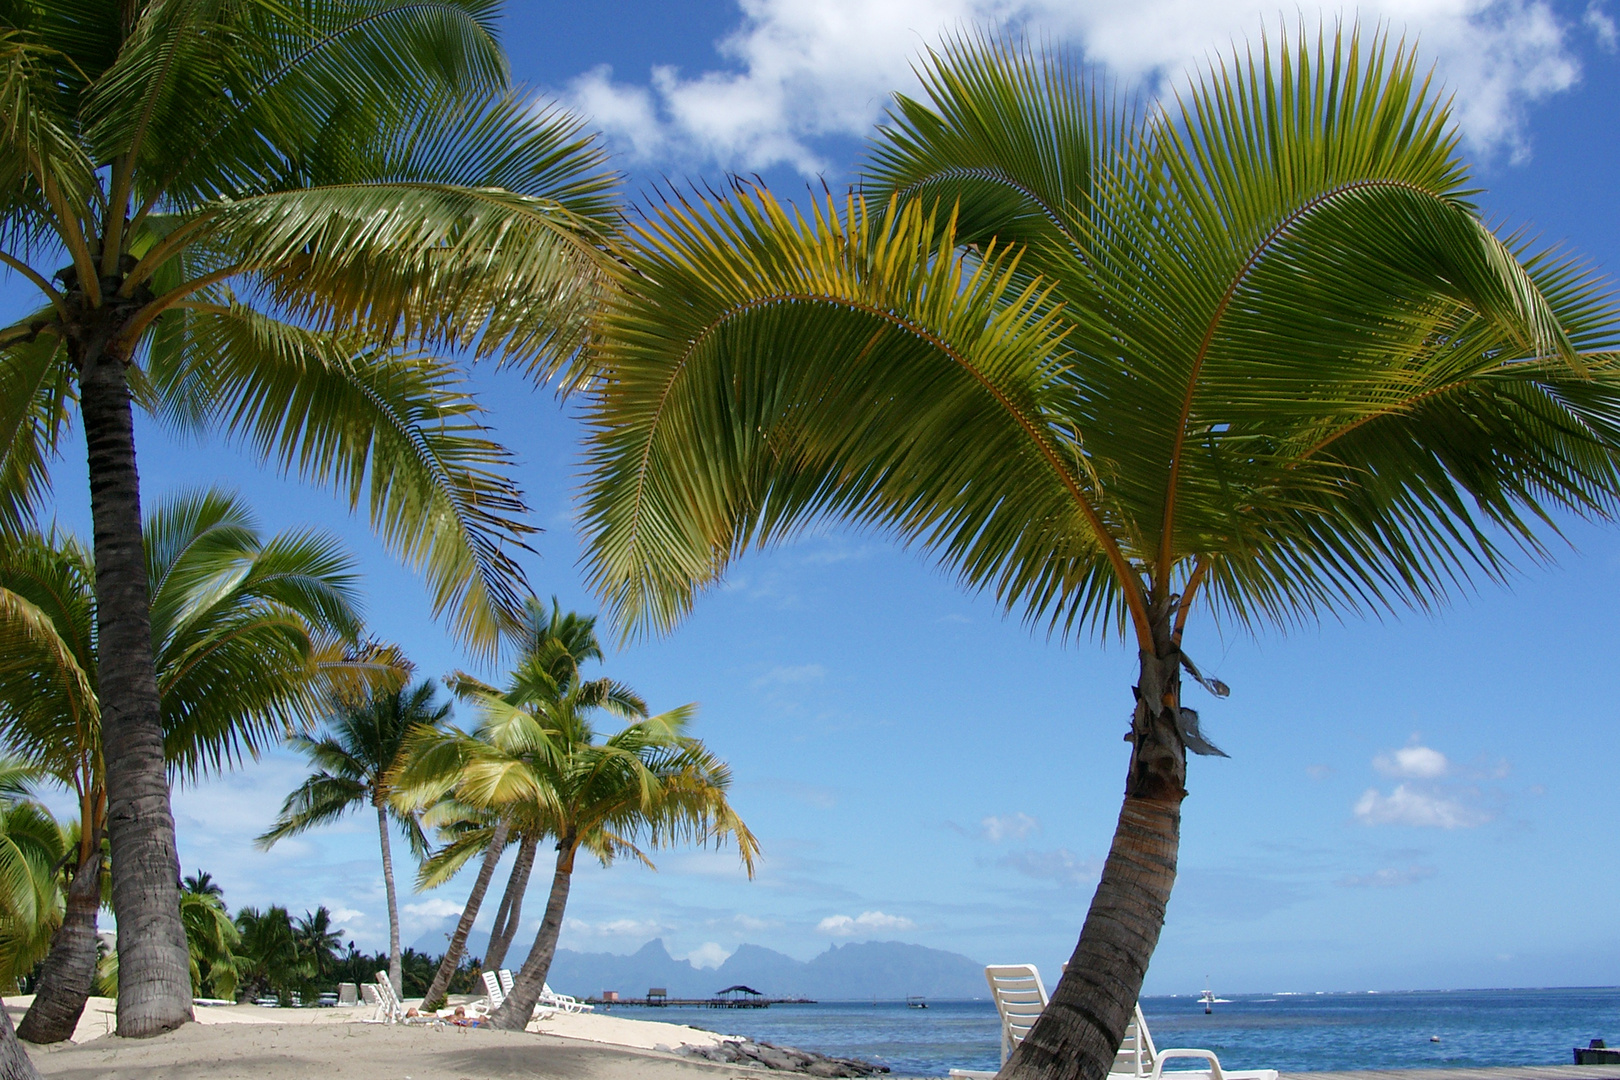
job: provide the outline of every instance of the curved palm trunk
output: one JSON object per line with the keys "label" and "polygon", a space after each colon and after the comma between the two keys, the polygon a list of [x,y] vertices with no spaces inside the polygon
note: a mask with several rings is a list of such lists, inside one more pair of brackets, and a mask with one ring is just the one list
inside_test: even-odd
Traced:
{"label": "curved palm trunk", "polygon": [[40,1075],[36,1070],[19,1040],[11,1022],[9,1014],[0,1007],[0,1080],[41,1080]]}
{"label": "curved palm trunk", "polygon": [[18,1036],[36,1044],[50,1044],[67,1039],[73,1034],[92,989],[97,961],[97,915],[100,902],[101,846],[97,838],[86,861],[79,866],[68,889],[63,922],[56,932],[42,969],[35,997],[17,1030]]}
{"label": "curved palm trunk", "polygon": [[1130,740],[1133,744],[1125,797],[1111,849],[1074,953],[1040,1019],[997,1076],[1008,1080],[1105,1080],[1130,1020],[1161,931],[1176,872],[1181,803],[1185,796],[1186,758],[1179,718],[1180,656],[1165,625],[1155,627],[1155,651],[1140,653],[1140,678]]}
{"label": "curved palm trunk", "polygon": [[149,605],[130,395],[123,358],[98,347],[80,352],[80,401],[87,443],[95,554],[98,645],[98,689],[112,864],[112,898],[119,931],[120,971],[116,1034],[127,1037],[148,1036],[171,1030],[193,1019],[189,956],[179,905],[179,865],[166,768],[150,628]]}
{"label": "curved palm trunk", "polygon": [[390,933],[389,978],[397,995],[402,993],[402,960],[397,899],[386,808],[379,805],[377,809],[381,850]]}
{"label": "curved palm trunk", "polygon": [[538,836],[525,835],[521,842],[509,882],[496,918],[495,926],[483,964],[484,970],[499,970],[517,930],[521,917],[523,902],[538,847]]}
{"label": "curved palm trunk", "polygon": [[569,893],[577,845],[571,838],[560,843],[553,882],[545,914],[530,952],[514,982],[513,988],[503,1003],[491,1016],[492,1027],[510,1030],[523,1030],[531,1020],[534,1009],[544,988],[554,956]]}
{"label": "curved palm trunk", "polygon": [[451,977],[459,965],[465,948],[465,944],[505,844],[510,823],[503,819],[497,824],[478,876],[446,953],[424,998],[424,1007],[438,1007],[445,997]]}

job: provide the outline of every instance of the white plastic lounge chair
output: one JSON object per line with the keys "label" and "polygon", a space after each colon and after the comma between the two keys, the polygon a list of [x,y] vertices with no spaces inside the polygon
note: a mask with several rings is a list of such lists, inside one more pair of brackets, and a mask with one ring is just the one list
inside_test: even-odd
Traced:
{"label": "white plastic lounge chair", "polygon": [[[544,1013],[555,1011],[574,1013],[593,1011],[595,1006],[582,1003],[570,996],[555,993],[548,984],[543,984],[542,991],[536,1003],[534,1015],[538,1018]],[[510,995],[515,981],[512,972],[508,969],[499,969],[498,978],[505,993]]]}
{"label": "white plastic lounge chair", "polygon": [[405,1011],[396,994],[386,971],[378,971],[374,984],[366,984],[371,993],[367,995],[368,1001],[373,995],[376,999],[376,1014],[368,1022],[372,1023],[393,1024],[403,1021]]}
{"label": "white plastic lounge chair", "polygon": [[[1223,1069],[1213,1051],[1193,1048],[1156,1049],[1138,1003],[1109,1076],[1139,1080],[1159,1080],[1166,1075],[1181,1080],[1277,1080],[1278,1071],[1270,1069],[1233,1071]],[[1198,1070],[1164,1069],[1165,1062],[1179,1059],[1195,1059],[1207,1061],[1209,1068]]]}
{"label": "white plastic lounge chair", "polygon": [[374,1008],[381,1002],[375,986],[369,983],[359,985],[359,991],[361,998],[361,1003],[365,1006]]}
{"label": "white plastic lounge chair", "polygon": [[489,1012],[492,1012],[501,1006],[506,996],[506,991],[511,988],[509,983],[503,986],[503,982],[495,972],[486,971],[481,974],[485,986]]}
{"label": "white plastic lounge chair", "polygon": [[[1182,1059],[1199,1059],[1209,1062],[1208,1070],[1170,1070],[1169,1075],[1178,1080],[1277,1080],[1277,1070],[1226,1071],[1222,1069],[1215,1054],[1210,1050],[1183,1048],[1156,1050],[1140,1008],[1137,1004],[1109,1075],[1112,1080],[1163,1080],[1165,1062]],[[1033,1026],[1049,1000],[1037,970],[1031,965],[987,966],[986,974],[1001,1021],[1002,1036],[1001,1059],[1003,1065]],[[952,1069],[949,1075],[957,1080],[993,1080],[993,1072]]]}
{"label": "white plastic lounge chair", "polygon": [[338,987],[338,997],[336,1003],[338,1007],[352,1007],[358,1005],[359,993],[357,985],[351,982],[341,982]]}

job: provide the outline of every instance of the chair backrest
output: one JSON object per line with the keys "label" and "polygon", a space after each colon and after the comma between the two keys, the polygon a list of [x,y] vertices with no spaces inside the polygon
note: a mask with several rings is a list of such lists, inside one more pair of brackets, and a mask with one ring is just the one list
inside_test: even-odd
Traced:
{"label": "chair backrest", "polygon": [[375,1006],[380,1003],[380,998],[376,986],[368,983],[360,986],[359,990],[363,1001],[366,1005]]}
{"label": "chair backrest", "polygon": [[1157,1053],[1139,1004],[1134,1008],[1132,1021],[1128,1024],[1124,1038],[1113,1065],[1110,1070],[1110,1074],[1122,1074],[1140,1078],[1152,1076]]}
{"label": "chair backrest", "polygon": [[486,971],[481,974],[492,1009],[499,1008],[503,1003],[506,995],[496,972]]}
{"label": "chair backrest", "polygon": [[337,1002],[339,1006],[352,1006],[356,1004],[358,999],[358,989],[355,983],[349,982],[339,983],[338,989]]}
{"label": "chair backrest", "polygon": [[512,972],[508,969],[499,969],[498,976],[501,987],[506,994],[510,994],[513,989],[515,981]]}
{"label": "chair backrest", "polygon": [[400,999],[394,988],[387,971],[378,971],[376,975],[376,991],[379,997],[380,1007],[388,1014],[387,1019],[396,1020],[404,1016],[404,1008]]}
{"label": "chair backrest", "polygon": [[985,972],[1001,1022],[1001,1058],[1003,1064],[1032,1027],[1048,1003],[1048,997],[1038,971],[1033,965],[994,965],[986,967]]}

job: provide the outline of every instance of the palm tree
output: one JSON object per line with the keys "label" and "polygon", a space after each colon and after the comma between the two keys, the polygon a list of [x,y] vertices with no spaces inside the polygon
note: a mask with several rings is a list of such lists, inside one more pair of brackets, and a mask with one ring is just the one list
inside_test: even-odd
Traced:
{"label": "palm tree", "polygon": [[181,893],[182,920],[186,928],[194,996],[210,995],[217,998],[234,999],[243,962],[235,952],[241,942],[240,934],[223,901],[223,891],[205,871],[183,879]]}
{"label": "palm tree", "polygon": [[16,0],[0,16],[1,263],[37,288],[41,307],[0,333],[0,513],[11,530],[37,507],[74,401],[87,437],[109,774],[114,909],[121,924],[152,927],[124,947],[117,1031],[131,1037],[171,1029],[192,1017],[150,632],[132,415],[134,400],[180,428],[220,430],[280,467],[368,505],[373,525],[392,550],[427,574],[435,604],[463,639],[487,651],[524,592],[512,551],[529,531],[506,451],[485,437],[454,366],[412,350],[445,347],[509,356],[544,375],[574,355],[602,286],[600,243],[615,183],[574,118],[534,107],[512,86],[494,33],[498,0],[317,0],[291,5],[264,0]]}
{"label": "palm tree", "polygon": [[956,41],[924,62],[925,100],[901,97],[872,150],[863,195],[794,215],[757,188],[665,205],[634,233],[625,289],[602,326],[586,490],[587,561],[594,584],[627,628],[668,630],[739,553],[786,539],[822,514],[886,529],[1054,635],[1121,634],[1139,651],[1124,808],[1089,914],[1053,1000],[1002,1076],[1104,1078],[1120,1042],[1158,939],[1175,874],[1187,752],[1217,753],[1182,698],[1182,671],[1220,695],[1182,650],[1195,610],[1253,628],[1357,611],[1431,607],[1474,576],[1502,578],[1516,555],[1543,553],[1536,523],[1560,514],[1609,518],[1620,494],[1620,375],[1615,314],[1594,278],[1570,259],[1491,232],[1475,208],[1450,117],[1403,45],[1327,32],[1220,61],[1177,96],[1138,117],[1063,60],[1009,41]]}
{"label": "palm tree", "polygon": [[[232,494],[210,491],[179,496],[159,506],[145,525],[148,588],[165,758],[171,775],[185,781],[230,767],[314,719],[328,687],[350,685],[364,675],[383,679],[394,674],[382,656],[346,656],[344,651],[360,627],[353,564],[335,540],[305,531],[262,537],[249,509]],[[74,794],[81,813],[75,855],[68,860],[66,909],[20,1033],[38,1044],[70,1037],[94,982],[109,805],[107,768],[102,746],[94,570],[89,553],[69,535],[27,532],[0,546],[0,740]]]}
{"label": "palm tree", "polygon": [[[639,696],[608,679],[583,680],[570,648],[599,655],[593,620],[571,615],[565,624],[555,601],[548,628],[570,634],[535,634],[503,693],[460,674],[452,681],[460,695],[481,707],[481,721],[473,732],[423,730],[413,740],[397,784],[402,797],[429,800],[449,793],[458,804],[498,816],[499,827],[517,820],[527,832],[549,834],[556,840],[556,867],[547,907],[534,943],[506,1001],[492,1017],[494,1025],[518,1030],[529,1022],[552,962],[578,852],[583,848],[607,865],[626,854],[652,866],[643,848],[734,839],[751,877],[759,844],[726,799],[730,769],[685,732],[692,710],[690,705],[650,718]],[[599,743],[590,716],[600,710],[634,721]]]}
{"label": "palm tree", "polygon": [[293,922],[286,908],[273,905],[263,911],[251,906],[240,909],[235,920],[240,942],[239,949],[241,980],[248,988],[249,996],[255,998],[268,991],[274,993],[284,1005],[289,1003],[291,993],[314,977],[314,961],[299,949]]}
{"label": "palm tree", "polygon": [[[521,844],[492,932],[490,954],[482,961],[486,971],[498,968],[515,934],[521,903],[540,838],[548,827],[532,802],[521,800],[470,805],[444,795],[459,784],[465,763],[459,732],[444,738],[420,739],[405,770],[415,791],[431,804],[423,818],[439,830],[444,846],[421,866],[417,889],[438,887],[455,875],[476,854],[483,856],[468,899],[424,1003],[437,1007],[461,961],[467,940],[512,829],[516,826]],[[536,597],[527,599],[514,640],[517,660],[502,698],[511,705],[555,700],[576,686],[582,701],[590,701],[628,717],[646,717],[646,705],[637,695],[607,679],[581,682],[580,665],[603,657],[593,617],[563,611],[554,596],[549,611]],[[446,680],[457,696],[476,702],[498,690],[460,670]]]}
{"label": "palm tree", "polygon": [[295,922],[294,936],[301,955],[310,961],[312,968],[312,989],[331,978],[338,964],[338,950],[342,943],[341,930],[332,929],[331,912],[322,904]]}
{"label": "palm tree", "polygon": [[265,850],[281,839],[336,820],[355,808],[370,805],[376,812],[390,930],[389,975],[397,991],[402,989],[399,918],[390,840],[390,820],[401,826],[413,850],[426,852],[426,842],[414,811],[400,809],[392,800],[391,772],[402,760],[402,748],[416,729],[438,730],[450,716],[450,704],[437,702],[434,684],[426,680],[412,686],[333,696],[325,734],[318,737],[295,734],[288,738],[288,746],[308,757],[317,770],[286,798],[275,824],[255,841]]}
{"label": "palm tree", "polygon": [[62,901],[58,869],[67,854],[68,838],[49,811],[33,799],[33,787],[44,778],[39,768],[11,759],[0,758],[0,986],[16,994],[19,978],[31,972],[48,951],[54,930],[62,923]]}

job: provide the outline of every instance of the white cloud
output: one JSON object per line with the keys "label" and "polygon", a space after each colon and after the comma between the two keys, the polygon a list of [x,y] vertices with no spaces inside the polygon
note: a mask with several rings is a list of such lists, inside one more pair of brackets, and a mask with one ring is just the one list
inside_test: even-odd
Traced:
{"label": "white cloud", "polygon": [[1414,742],[1405,747],[1392,753],[1381,753],[1373,759],[1373,765],[1379,772],[1392,777],[1414,779],[1435,779],[1445,776],[1450,769],[1450,764],[1443,753]]}
{"label": "white cloud", "polygon": [[341,906],[331,910],[331,917],[334,922],[340,924],[362,922],[367,918],[366,913],[355,909]]}
{"label": "white cloud", "polygon": [[1347,876],[1337,882],[1341,887],[1394,887],[1412,884],[1434,876],[1436,868],[1429,866],[1411,866],[1404,869],[1390,868],[1383,868],[1369,874]]}
{"label": "white cloud", "polygon": [[987,816],[979,823],[983,837],[993,843],[998,843],[1004,839],[1024,839],[1040,830],[1039,820],[1021,811],[1013,814],[1001,816]]}
{"label": "white cloud", "polygon": [[[911,65],[919,53],[948,34],[973,27],[1027,27],[1032,35],[1066,44],[1118,76],[1154,84],[1180,75],[1237,41],[1255,38],[1268,18],[1274,34],[1278,9],[1256,0],[963,0],[817,0],[739,0],[743,20],[717,47],[729,67],[689,73],[667,66],[653,68],[646,83],[614,81],[611,69],[598,66],[567,86],[568,101],[595,120],[620,147],[639,160],[711,162],[743,170],[787,165],[810,177],[830,165],[813,147],[826,135],[865,137],[895,92],[917,89]],[[1455,111],[1475,149],[1505,148],[1522,157],[1524,104],[1571,87],[1580,75],[1568,38],[1581,27],[1559,19],[1548,0],[1361,0],[1356,4],[1308,4],[1298,9],[1302,20],[1358,18],[1369,28],[1382,20],[1397,35],[1420,40],[1425,61],[1436,60],[1446,86],[1456,93]],[[1602,42],[1613,40],[1613,24],[1595,0],[1584,14],[1584,29]]]}
{"label": "white cloud", "polygon": [[762,919],[745,914],[740,913],[728,918],[708,920],[708,926],[730,925],[745,931],[760,931],[777,927],[782,924],[778,921]]}
{"label": "white cloud", "polygon": [[1590,0],[1583,16],[1583,22],[1592,33],[1602,48],[1611,52],[1615,51],[1620,37],[1615,21],[1604,10],[1600,0]]}
{"label": "white cloud", "polygon": [[833,936],[845,937],[874,932],[914,929],[915,923],[908,918],[886,914],[880,911],[867,911],[857,916],[835,915],[822,919],[816,927],[819,932]]}
{"label": "white cloud", "polygon": [[417,920],[435,920],[453,916],[459,917],[464,909],[462,905],[449,900],[435,898],[414,903],[406,904],[400,908],[403,916]]}
{"label": "white cloud", "polygon": [[1428,790],[1402,783],[1386,796],[1373,787],[1366,790],[1354,807],[1355,816],[1366,825],[1399,825],[1448,829],[1477,827],[1494,819],[1495,813],[1464,801],[1456,795],[1436,790]]}
{"label": "white cloud", "polygon": [[695,967],[701,969],[715,969],[721,966],[734,950],[729,950],[714,942],[707,942],[688,953],[685,959]]}
{"label": "white cloud", "polygon": [[641,920],[624,918],[598,923],[569,918],[565,920],[565,927],[570,933],[584,936],[620,938],[628,937],[645,938],[653,936],[670,929],[655,920]]}
{"label": "white cloud", "polygon": [[1101,867],[1093,861],[1081,859],[1067,849],[1059,848],[1052,851],[1026,851],[1011,853],[997,860],[997,865],[1012,869],[1028,877],[1064,884],[1081,884],[1098,879]]}

